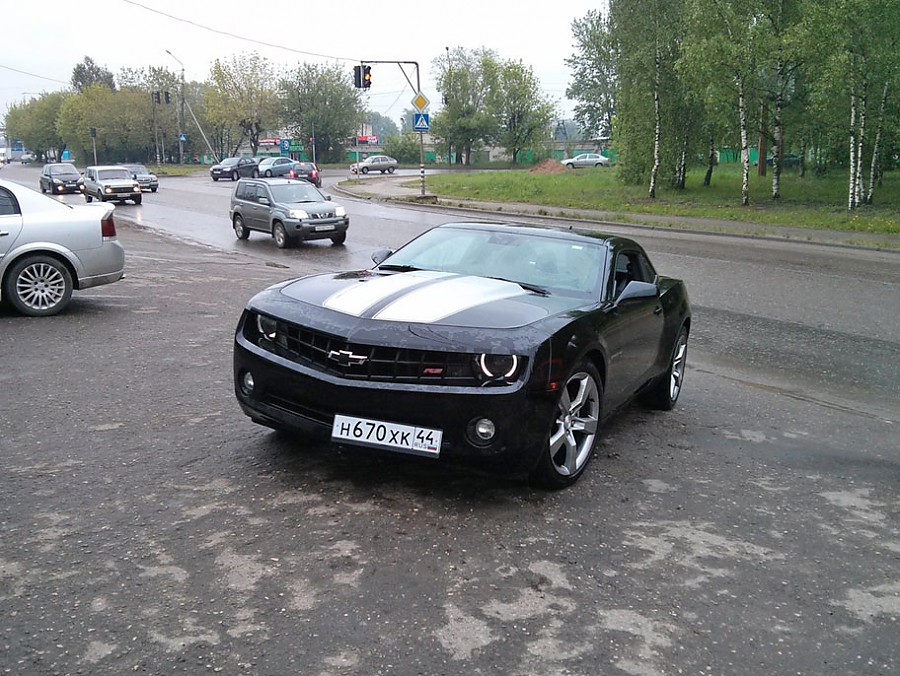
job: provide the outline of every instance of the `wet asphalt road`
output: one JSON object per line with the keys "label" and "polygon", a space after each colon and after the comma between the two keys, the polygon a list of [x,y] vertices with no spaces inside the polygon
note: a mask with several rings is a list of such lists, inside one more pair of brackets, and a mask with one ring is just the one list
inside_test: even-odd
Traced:
{"label": "wet asphalt road", "polygon": [[[867,255],[837,262],[816,248],[781,274],[805,280],[754,311],[736,312],[726,299],[742,292],[715,272],[720,265],[750,279],[776,255],[760,244],[720,263],[689,244],[648,245],[658,266],[684,272],[697,307],[687,384],[676,411],[662,414],[631,406],[609,425],[591,468],[574,488],[553,494],[420,460],[299,440],[255,426],[241,414],[231,391],[230,354],[233,328],[245,300],[268,283],[332,265],[299,250],[293,258],[191,245],[120,224],[129,269],[126,281],[77,294],[69,312],[50,320],[24,319],[0,308],[0,487],[0,674],[224,674],[892,674],[900,670],[900,477],[896,318],[896,271],[880,273]],[[859,311],[806,316],[830,291],[822,278],[870,289]]]}

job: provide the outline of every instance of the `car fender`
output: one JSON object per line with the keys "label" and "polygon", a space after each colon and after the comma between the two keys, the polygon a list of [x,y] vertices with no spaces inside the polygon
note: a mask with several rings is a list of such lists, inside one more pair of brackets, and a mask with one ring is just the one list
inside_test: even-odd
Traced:
{"label": "car fender", "polygon": [[85,271],[79,259],[69,250],[55,243],[49,242],[29,242],[8,252],[0,261],[0,281],[4,280],[8,270],[15,262],[26,255],[32,254],[49,255],[61,261],[68,269],[72,277],[75,288],[79,288],[79,279],[85,276]]}

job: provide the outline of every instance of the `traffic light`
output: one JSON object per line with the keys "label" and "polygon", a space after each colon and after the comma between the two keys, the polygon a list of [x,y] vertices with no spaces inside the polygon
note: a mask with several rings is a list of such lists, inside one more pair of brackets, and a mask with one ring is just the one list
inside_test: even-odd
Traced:
{"label": "traffic light", "polygon": [[356,88],[363,88],[362,77],[362,67],[358,65],[354,67],[354,84]]}
{"label": "traffic light", "polygon": [[363,67],[363,85],[362,83],[363,88],[369,88],[371,85],[371,67],[367,65]]}
{"label": "traffic light", "polygon": [[154,91],[153,94],[153,99],[155,103],[159,104],[161,100],[160,93],[159,91]]}
{"label": "traffic light", "polygon": [[170,92],[165,90],[164,95],[164,99],[166,104],[170,104],[171,101],[170,96]]}

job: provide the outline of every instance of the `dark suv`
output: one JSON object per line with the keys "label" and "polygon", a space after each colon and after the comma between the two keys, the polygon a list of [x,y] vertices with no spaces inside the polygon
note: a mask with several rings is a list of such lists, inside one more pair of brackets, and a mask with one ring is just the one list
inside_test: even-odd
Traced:
{"label": "dark suv", "polygon": [[344,243],[349,225],[349,218],[344,207],[334,203],[314,186],[305,180],[271,178],[267,179],[240,179],[233,191],[229,213],[235,235],[240,239],[247,239],[251,231],[259,231],[271,234],[279,248],[288,248],[298,241],[322,239],[330,239],[336,246]]}

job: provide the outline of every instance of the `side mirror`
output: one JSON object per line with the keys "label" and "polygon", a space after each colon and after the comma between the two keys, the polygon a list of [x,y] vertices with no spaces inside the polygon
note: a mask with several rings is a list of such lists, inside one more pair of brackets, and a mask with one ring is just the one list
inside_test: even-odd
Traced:
{"label": "side mirror", "polygon": [[332,200],[332,196],[330,195],[325,195],[324,197],[326,201],[330,201]]}
{"label": "side mirror", "polygon": [[266,197],[260,197],[258,200],[259,204],[266,205],[270,205],[270,200]]}
{"label": "side mirror", "polygon": [[655,283],[644,282],[632,280],[626,286],[615,301],[615,307],[628,300],[643,298],[655,298],[658,294],[658,289]]}
{"label": "side mirror", "polygon": [[384,248],[383,249],[379,249],[372,253],[371,258],[374,263],[378,265],[390,256],[394,252],[392,249]]}

